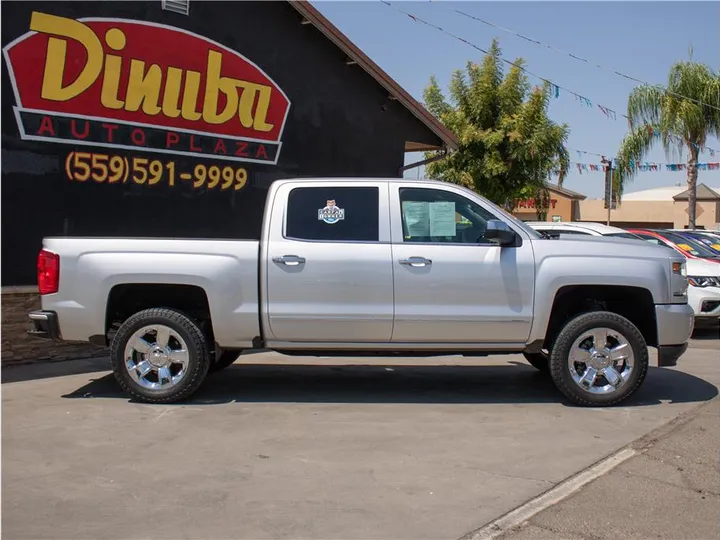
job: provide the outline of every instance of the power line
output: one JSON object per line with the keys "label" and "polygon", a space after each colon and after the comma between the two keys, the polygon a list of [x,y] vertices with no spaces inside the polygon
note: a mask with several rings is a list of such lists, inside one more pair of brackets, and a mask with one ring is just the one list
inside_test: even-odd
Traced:
{"label": "power line", "polygon": [[[559,85],[551,80],[536,74],[519,64],[500,56],[499,59],[503,62],[519,69],[523,72],[550,85],[550,92],[555,98],[559,98],[559,91],[562,90],[572,95],[585,106],[593,107],[592,101],[586,97],[565,87]],[[438,31],[475,49],[485,55],[490,55],[488,51],[467,40],[448,31],[415,15],[395,6],[386,0],[380,0],[380,2],[408,17],[415,22],[425,25]],[[596,103],[596,105],[607,118],[616,120],[618,114],[615,110],[600,104]],[[716,151],[708,147],[701,146],[694,143],[688,143],[700,150],[706,149],[713,153]],[[621,117],[629,120],[628,115],[620,114]],[[676,137],[673,137],[685,143],[688,142]]]}
{"label": "power line", "polygon": [[[505,63],[515,67],[527,74],[551,85],[551,92],[558,98],[559,90],[563,90],[575,96],[584,105],[592,107],[592,101],[578,93],[559,85],[548,79],[534,73],[517,63],[500,56],[500,60]],[[485,55],[489,55],[488,51],[471,42],[417,16],[395,6],[386,0],[379,0],[384,4],[393,9],[405,15],[415,22],[423,24],[441,32],[472,47]],[[598,104],[598,106],[608,118],[616,119],[617,112],[610,108]],[[627,117],[621,114],[621,116]]]}
{"label": "power line", "polygon": [[[720,110],[720,106],[711,104],[674,92],[659,84],[654,85],[648,82],[626,74],[614,69],[606,67],[596,62],[582,57],[529,37],[486,20],[457,9],[451,8],[447,8],[443,6],[443,8],[454,12],[465,17],[472,19],[520,38],[524,40],[568,56],[576,60],[589,64],[602,70],[607,71],[626,79],[655,88],[661,89],[671,95],[673,95],[698,104]],[[428,2],[438,4],[437,0],[428,0]]]}

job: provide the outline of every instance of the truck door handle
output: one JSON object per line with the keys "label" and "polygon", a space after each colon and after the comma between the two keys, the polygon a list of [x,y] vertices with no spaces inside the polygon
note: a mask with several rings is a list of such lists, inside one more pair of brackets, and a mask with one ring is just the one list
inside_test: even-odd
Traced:
{"label": "truck door handle", "polygon": [[296,255],[285,255],[278,257],[273,257],[273,262],[290,266],[295,266],[300,264],[304,264],[307,260],[303,257],[300,257]]}
{"label": "truck door handle", "polygon": [[428,266],[432,264],[432,260],[421,257],[409,257],[409,258],[399,260],[400,264],[407,265],[414,267],[421,267]]}

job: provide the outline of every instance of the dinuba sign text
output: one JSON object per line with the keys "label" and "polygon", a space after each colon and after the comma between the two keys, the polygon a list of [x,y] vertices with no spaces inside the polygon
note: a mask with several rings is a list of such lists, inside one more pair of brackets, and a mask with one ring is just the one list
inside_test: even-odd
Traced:
{"label": "dinuba sign text", "polygon": [[290,106],[288,97],[261,69],[237,52],[206,38],[181,29],[149,22],[106,18],[71,19],[33,11],[28,32],[5,47],[4,53],[16,100],[15,114],[22,139],[122,148],[143,151],[211,157],[220,159],[277,164],[282,134]]}

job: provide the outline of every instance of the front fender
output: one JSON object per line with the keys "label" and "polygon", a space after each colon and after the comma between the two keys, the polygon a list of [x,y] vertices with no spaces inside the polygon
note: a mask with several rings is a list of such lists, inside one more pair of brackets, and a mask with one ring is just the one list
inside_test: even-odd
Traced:
{"label": "front fender", "polygon": [[537,269],[535,295],[535,313],[528,343],[544,339],[548,328],[555,299],[561,288],[569,286],[614,286],[635,287],[649,291],[655,304],[666,303],[670,295],[667,272],[656,260],[630,259],[610,256],[606,258],[585,256],[560,255],[562,256],[547,256],[540,262]]}

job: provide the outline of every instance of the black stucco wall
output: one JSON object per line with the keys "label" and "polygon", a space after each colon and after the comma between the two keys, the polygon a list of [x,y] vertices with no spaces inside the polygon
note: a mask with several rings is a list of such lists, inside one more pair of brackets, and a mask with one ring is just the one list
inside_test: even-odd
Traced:
{"label": "black stucco wall", "polygon": [[[249,182],[243,190],[222,192],[153,186],[115,185],[69,182],[64,173],[64,158],[74,149],[72,145],[21,140],[13,112],[14,98],[6,65],[2,71],[2,285],[34,284],[36,258],[43,236],[145,236],[239,238],[258,238],[268,184],[276,178],[306,176],[398,176],[398,169],[403,165],[405,140],[438,143],[438,138],[397,102],[389,100],[386,90],[358,67],[345,65],[346,56],[311,25],[300,25],[301,16],[285,2],[191,2],[190,17],[161,10],[161,0],[146,2],[2,2],[2,47],[27,31],[32,10],[68,17],[112,17],[153,21],[190,30],[237,50],[263,69],[290,98],[291,107],[282,139],[282,149],[278,165],[242,163],[249,173]],[[189,171],[198,163],[226,165],[213,159],[176,156],[178,167]],[[102,152],[131,157],[135,155],[152,159],[157,155],[123,150],[97,149]],[[75,150],[94,151],[91,146]]]}

